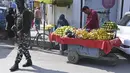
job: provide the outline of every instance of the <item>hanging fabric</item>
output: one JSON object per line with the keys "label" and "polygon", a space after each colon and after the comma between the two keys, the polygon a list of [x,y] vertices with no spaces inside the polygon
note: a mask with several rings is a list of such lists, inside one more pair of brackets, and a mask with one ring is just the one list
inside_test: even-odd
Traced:
{"label": "hanging fabric", "polygon": [[55,5],[59,7],[65,7],[71,5],[73,2],[73,0],[55,0]]}

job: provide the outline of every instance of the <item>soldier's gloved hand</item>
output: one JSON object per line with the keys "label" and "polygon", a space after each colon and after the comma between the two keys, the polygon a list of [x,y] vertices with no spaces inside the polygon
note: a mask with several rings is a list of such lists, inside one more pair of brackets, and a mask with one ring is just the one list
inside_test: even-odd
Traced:
{"label": "soldier's gloved hand", "polygon": [[19,30],[17,33],[18,36],[21,36],[21,32]]}
{"label": "soldier's gloved hand", "polygon": [[13,25],[11,28],[12,31],[17,32],[17,28],[16,25]]}

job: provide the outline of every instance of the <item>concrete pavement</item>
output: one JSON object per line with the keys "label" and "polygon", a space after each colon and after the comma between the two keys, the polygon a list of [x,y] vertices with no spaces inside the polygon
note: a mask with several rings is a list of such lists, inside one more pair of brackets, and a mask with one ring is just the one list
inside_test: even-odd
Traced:
{"label": "concrete pavement", "polygon": [[[85,61],[81,61],[79,64],[75,65],[77,64],[71,64],[67,63],[67,58],[66,56],[62,56],[58,54],[58,52],[53,50],[49,52],[50,51],[38,51],[30,50],[31,56],[32,54],[33,65],[32,67],[28,67],[24,68],[23,69],[22,64],[24,64],[26,61],[24,56],[23,59],[20,64],[20,70],[19,70],[13,73],[129,73],[130,71],[130,63],[129,63],[123,58],[120,60],[118,65],[114,67],[109,67],[109,66],[93,64],[89,62],[84,60]],[[1,41],[0,44],[0,73],[12,73],[9,70],[9,68],[13,65],[16,55],[17,51],[17,47],[13,45],[11,41]]]}

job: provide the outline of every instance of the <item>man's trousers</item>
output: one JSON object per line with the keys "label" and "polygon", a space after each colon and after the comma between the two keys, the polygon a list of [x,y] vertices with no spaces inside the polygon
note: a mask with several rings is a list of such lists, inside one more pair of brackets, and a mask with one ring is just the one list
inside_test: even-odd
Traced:
{"label": "man's trousers", "polygon": [[[25,36],[22,36],[22,38],[21,41],[18,47],[18,52],[17,52],[16,60],[15,61],[16,63],[19,63],[21,60],[23,56],[23,54],[26,57],[27,60],[31,59],[31,56],[28,49],[29,47],[31,45],[29,44],[30,40],[28,40],[27,38],[28,38],[28,36],[25,37]],[[30,34],[29,34],[30,35]],[[26,39],[27,39],[27,40]]]}
{"label": "man's trousers", "polygon": [[18,50],[15,62],[19,63],[22,59],[23,55],[25,56],[27,60],[31,59],[31,58],[28,48],[25,44],[21,44],[18,48]]}

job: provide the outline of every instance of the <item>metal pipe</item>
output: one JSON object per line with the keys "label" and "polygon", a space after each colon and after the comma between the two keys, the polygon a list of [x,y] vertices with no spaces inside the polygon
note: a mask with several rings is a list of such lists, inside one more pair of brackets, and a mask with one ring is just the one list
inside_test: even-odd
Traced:
{"label": "metal pipe", "polygon": [[122,0],[121,5],[121,15],[120,20],[122,17],[123,13],[124,1],[125,0]]}
{"label": "metal pipe", "polygon": [[110,9],[107,9],[106,16],[107,14],[107,21],[110,21]]}
{"label": "metal pipe", "polygon": [[82,28],[82,16],[83,18],[82,12],[83,0],[81,0],[80,9],[80,28]]}
{"label": "metal pipe", "polygon": [[44,2],[43,4],[43,8],[44,12],[43,10],[44,14],[44,18],[43,31],[44,35],[43,36],[43,48],[45,48],[44,44],[45,46],[45,23],[46,15],[45,17],[46,14],[45,9],[46,11],[45,7],[46,9],[45,4]]}

